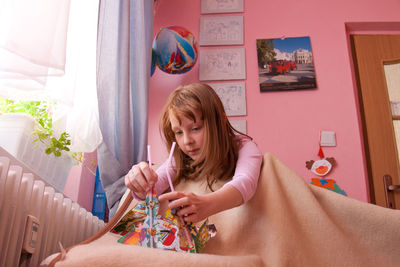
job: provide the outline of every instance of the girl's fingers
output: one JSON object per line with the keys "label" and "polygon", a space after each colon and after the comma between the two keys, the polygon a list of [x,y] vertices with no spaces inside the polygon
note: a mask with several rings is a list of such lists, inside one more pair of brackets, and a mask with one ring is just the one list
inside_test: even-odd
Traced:
{"label": "girl's fingers", "polygon": [[166,193],[159,196],[159,201],[171,201],[168,206],[171,209],[177,208],[178,212],[178,216],[182,216],[183,220],[187,222],[197,222],[203,218],[199,213],[198,202],[199,204],[199,198],[192,193],[187,193],[175,191],[173,192]]}
{"label": "girl's fingers", "polygon": [[142,175],[145,179],[146,183],[147,183],[151,186],[155,184],[157,179],[157,175],[155,173],[150,167],[147,163],[143,162],[142,162],[138,164],[140,171]]}
{"label": "girl's fingers", "polygon": [[178,216],[182,216],[187,217],[195,213],[195,211],[192,206],[187,206],[183,208],[178,211]]}
{"label": "girl's fingers", "polygon": [[186,195],[183,194],[183,193],[176,191],[172,192],[170,192],[163,194],[159,196],[159,200],[160,202],[163,201],[169,201],[176,200]]}
{"label": "girl's fingers", "polygon": [[152,175],[151,180],[150,178],[149,182],[151,185],[155,185],[156,184],[158,180],[158,176],[156,172],[151,168],[150,168]]}
{"label": "girl's fingers", "polygon": [[135,177],[137,178],[133,180],[135,184],[141,188],[146,192],[150,190],[150,187],[146,178],[141,174],[140,174]]}
{"label": "girl's fingers", "polygon": [[145,192],[147,192],[149,188],[147,184],[147,183],[143,177],[137,177],[137,178],[132,180],[131,183],[135,189],[139,192],[147,193]]}
{"label": "girl's fingers", "polygon": [[138,198],[143,199],[144,199],[146,195],[146,191],[145,193],[141,188],[137,188],[133,186],[133,188],[131,188],[131,190]]}
{"label": "girl's fingers", "polygon": [[130,170],[128,174],[125,177],[125,183],[126,187],[132,190],[133,190],[134,186],[132,182],[133,181],[132,170]]}
{"label": "girl's fingers", "polygon": [[183,197],[181,198],[180,198],[169,203],[169,205],[168,205],[170,209],[182,207],[184,207],[190,204],[188,199],[187,197]]}
{"label": "girl's fingers", "polygon": [[196,222],[198,221],[197,216],[196,214],[190,214],[192,215],[184,216],[183,215],[183,220],[187,222]]}
{"label": "girl's fingers", "polygon": [[132,166],[131,170],[128,173],[125,177],[125,183],[126,187],[130,189],[137,197],[144,198],[151,188],[157,181],[157,176],[156,172],[149,167],[148,163],[144,162],[140,162],[139,164]]}
{"label": "girl's fingers", "polygon": [[148,191],[146,189],[148,186],[146,179],[143,176],[138,168],[134,168],[126,175],[125,179],[125,183],[127,187],[136,193],[137,192],[144,192]]}

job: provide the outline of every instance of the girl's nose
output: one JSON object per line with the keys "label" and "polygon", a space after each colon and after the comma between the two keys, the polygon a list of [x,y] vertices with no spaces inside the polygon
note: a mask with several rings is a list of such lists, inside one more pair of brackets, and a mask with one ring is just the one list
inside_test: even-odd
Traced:
{"label": "girl's nose", "polygon": [[192,143],[193,141],[193,139],[190,134],[184,134],[184,144],[187,145]]}

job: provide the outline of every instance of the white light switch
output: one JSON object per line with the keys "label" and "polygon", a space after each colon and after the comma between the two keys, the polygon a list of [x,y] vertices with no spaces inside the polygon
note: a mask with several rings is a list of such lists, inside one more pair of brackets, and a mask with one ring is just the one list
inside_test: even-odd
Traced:
{"label": "white light switch", "polygon": [[321,136],[320,144],[321,142],[321,146],[336,146],[336,139],[335,132],[331,131],[321,131],[320,138]]}

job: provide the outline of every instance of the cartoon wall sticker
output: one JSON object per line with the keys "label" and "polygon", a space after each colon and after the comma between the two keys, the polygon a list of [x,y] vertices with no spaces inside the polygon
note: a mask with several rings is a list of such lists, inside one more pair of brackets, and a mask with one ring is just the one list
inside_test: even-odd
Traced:
{"label": "cartoon wall sticker", "polygon": [[321,145],[319,145],[319,149],[318,156],[322,159],[316,161],[310,160],[306,162],[306,168],[310,170],[315,174],[321,177],[311,178],[310,184],[324,188],[338,193],[347,196],[344,190],[343,190],[337,185],[335,180],[325,177],[332,169],[336,165],[336,161],[333,157],[329,157],[325,158],[325,156],[322,150]]}

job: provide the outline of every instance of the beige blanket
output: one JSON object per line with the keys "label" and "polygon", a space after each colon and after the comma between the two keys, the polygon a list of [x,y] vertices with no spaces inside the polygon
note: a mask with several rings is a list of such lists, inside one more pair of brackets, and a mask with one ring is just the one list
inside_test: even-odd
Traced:
{"label": "beige blanket", "polygon": [[[56,267],[67,266],[223,266],[375,266],[400,266],[400,211],[388,209],[354,200],[331,191],[307,184],[302,178],[271,154],[265,154],[257,191],[254,197],[246,204],[210,217],[210,221],[216,225],[218,232],[201,254],[189,254],[120,244],[116,242],[116,238],[109,234],[104,235],[99,239],[88,244],[75,247],[70,250],[64,260],[57,263]],[[183,186],[199,193],[205,187],[201,185],[192,184]]]}

